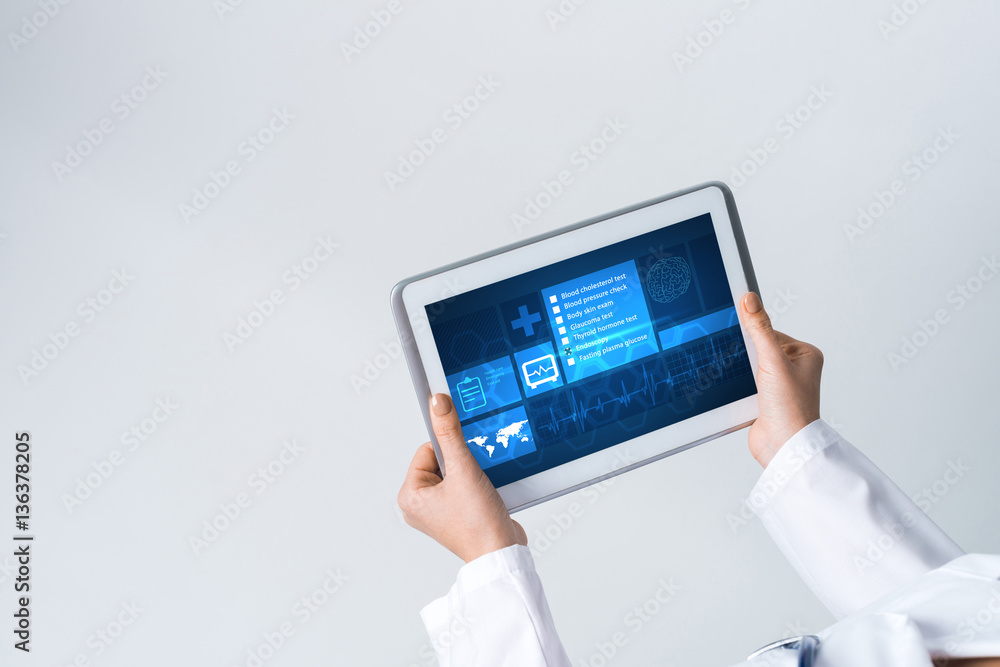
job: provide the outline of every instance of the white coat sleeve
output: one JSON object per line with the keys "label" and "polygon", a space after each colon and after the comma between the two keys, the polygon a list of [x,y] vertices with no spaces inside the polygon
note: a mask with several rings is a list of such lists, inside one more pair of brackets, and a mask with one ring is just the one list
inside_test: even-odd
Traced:
{"label": "white coat sleeve", "polygon": [[447,595],[429,604],[420,612],[441,667],[536,666],[570,667],[570,662],[559,638],[529,548],[519,545],[513,545],[482,556],[464,565],[459,571],[457,580]]}
{"label": "white coat sleeve", "polygon": [[839,618],[855,612],[910,581],[964,554],[962,550],[924,513],[878,467],[822,420],[816,420],[794,435],[773,458],[747,499],[782,552],[819,599]]}

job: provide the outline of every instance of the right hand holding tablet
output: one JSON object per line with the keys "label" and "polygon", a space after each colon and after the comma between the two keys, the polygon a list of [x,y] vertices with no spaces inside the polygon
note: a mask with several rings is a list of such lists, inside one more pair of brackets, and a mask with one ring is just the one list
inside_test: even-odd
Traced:
{"label": "right hand holding tablet", "polygon": [[797,340],[773,329],[769,318],[758,295],[750,291],[740,302],[740,317],[757,350],[758,362],[757,378],[759,417],[750,428],[748,437],[751,454],[765,468],[782,445],[800,430],[820,417],[820,383],[823,360],[822,352],[813,345]]}

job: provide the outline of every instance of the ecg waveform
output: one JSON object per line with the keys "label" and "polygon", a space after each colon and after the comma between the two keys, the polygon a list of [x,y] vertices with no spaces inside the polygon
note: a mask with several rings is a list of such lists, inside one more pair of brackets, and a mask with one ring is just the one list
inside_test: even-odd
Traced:
{"label": "ecg waveform", "polygon": [[587,391],[585,387],[562,392],[552,400],[535,421],[538,429],[552,435],[572,435],[576,431],[583,432],[632,415],[664,403],[680,403],[690,409],[700,394],[719,383],[745,375],[751,371],[740,334],[736,332],[704,337],[679,350],[664,355],[659,359],[613,375],[593,391]]}
{"label": "ecg waveform", "polygon": [[551,364],[547,367],[537,363],[532,371],[525,370],[527,379],[530,381],[537,376],[544,377],[553,374],[555,369],[554,364]]}

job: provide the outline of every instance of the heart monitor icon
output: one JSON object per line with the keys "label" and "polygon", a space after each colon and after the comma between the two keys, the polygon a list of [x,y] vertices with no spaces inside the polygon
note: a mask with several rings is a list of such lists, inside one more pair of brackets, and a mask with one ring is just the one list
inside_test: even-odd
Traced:
{"label": "heart monitor icon", "polygon": [[538,386],[547,382],[553,382],[559,380],[559,373],[554,356],[550,354],[523,363],[521,366],[524,379],[531,389],[533,390]]}

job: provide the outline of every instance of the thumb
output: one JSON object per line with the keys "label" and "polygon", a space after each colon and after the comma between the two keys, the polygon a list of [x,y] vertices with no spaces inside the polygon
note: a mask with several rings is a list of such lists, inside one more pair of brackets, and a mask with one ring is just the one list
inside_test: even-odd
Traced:
{"label": "thumb", "polygon": [[784,354],[773,328],[769,317],[764,308],[760,298],[755,292],[749,292],[742,299],[740,309],[740,317],[758,353],[758,358],[773,363],[782,358]]}
{"label": "thumb", "polygon": [[435,435],[445,461],[442,462],[442,468],[446,475],[445,466],[452,470],[466,469],[469,465],[479,469],[478,464],[468,447],[463,434],[457,413],[449,396],[442,393],[431,396],[431,421]]}

